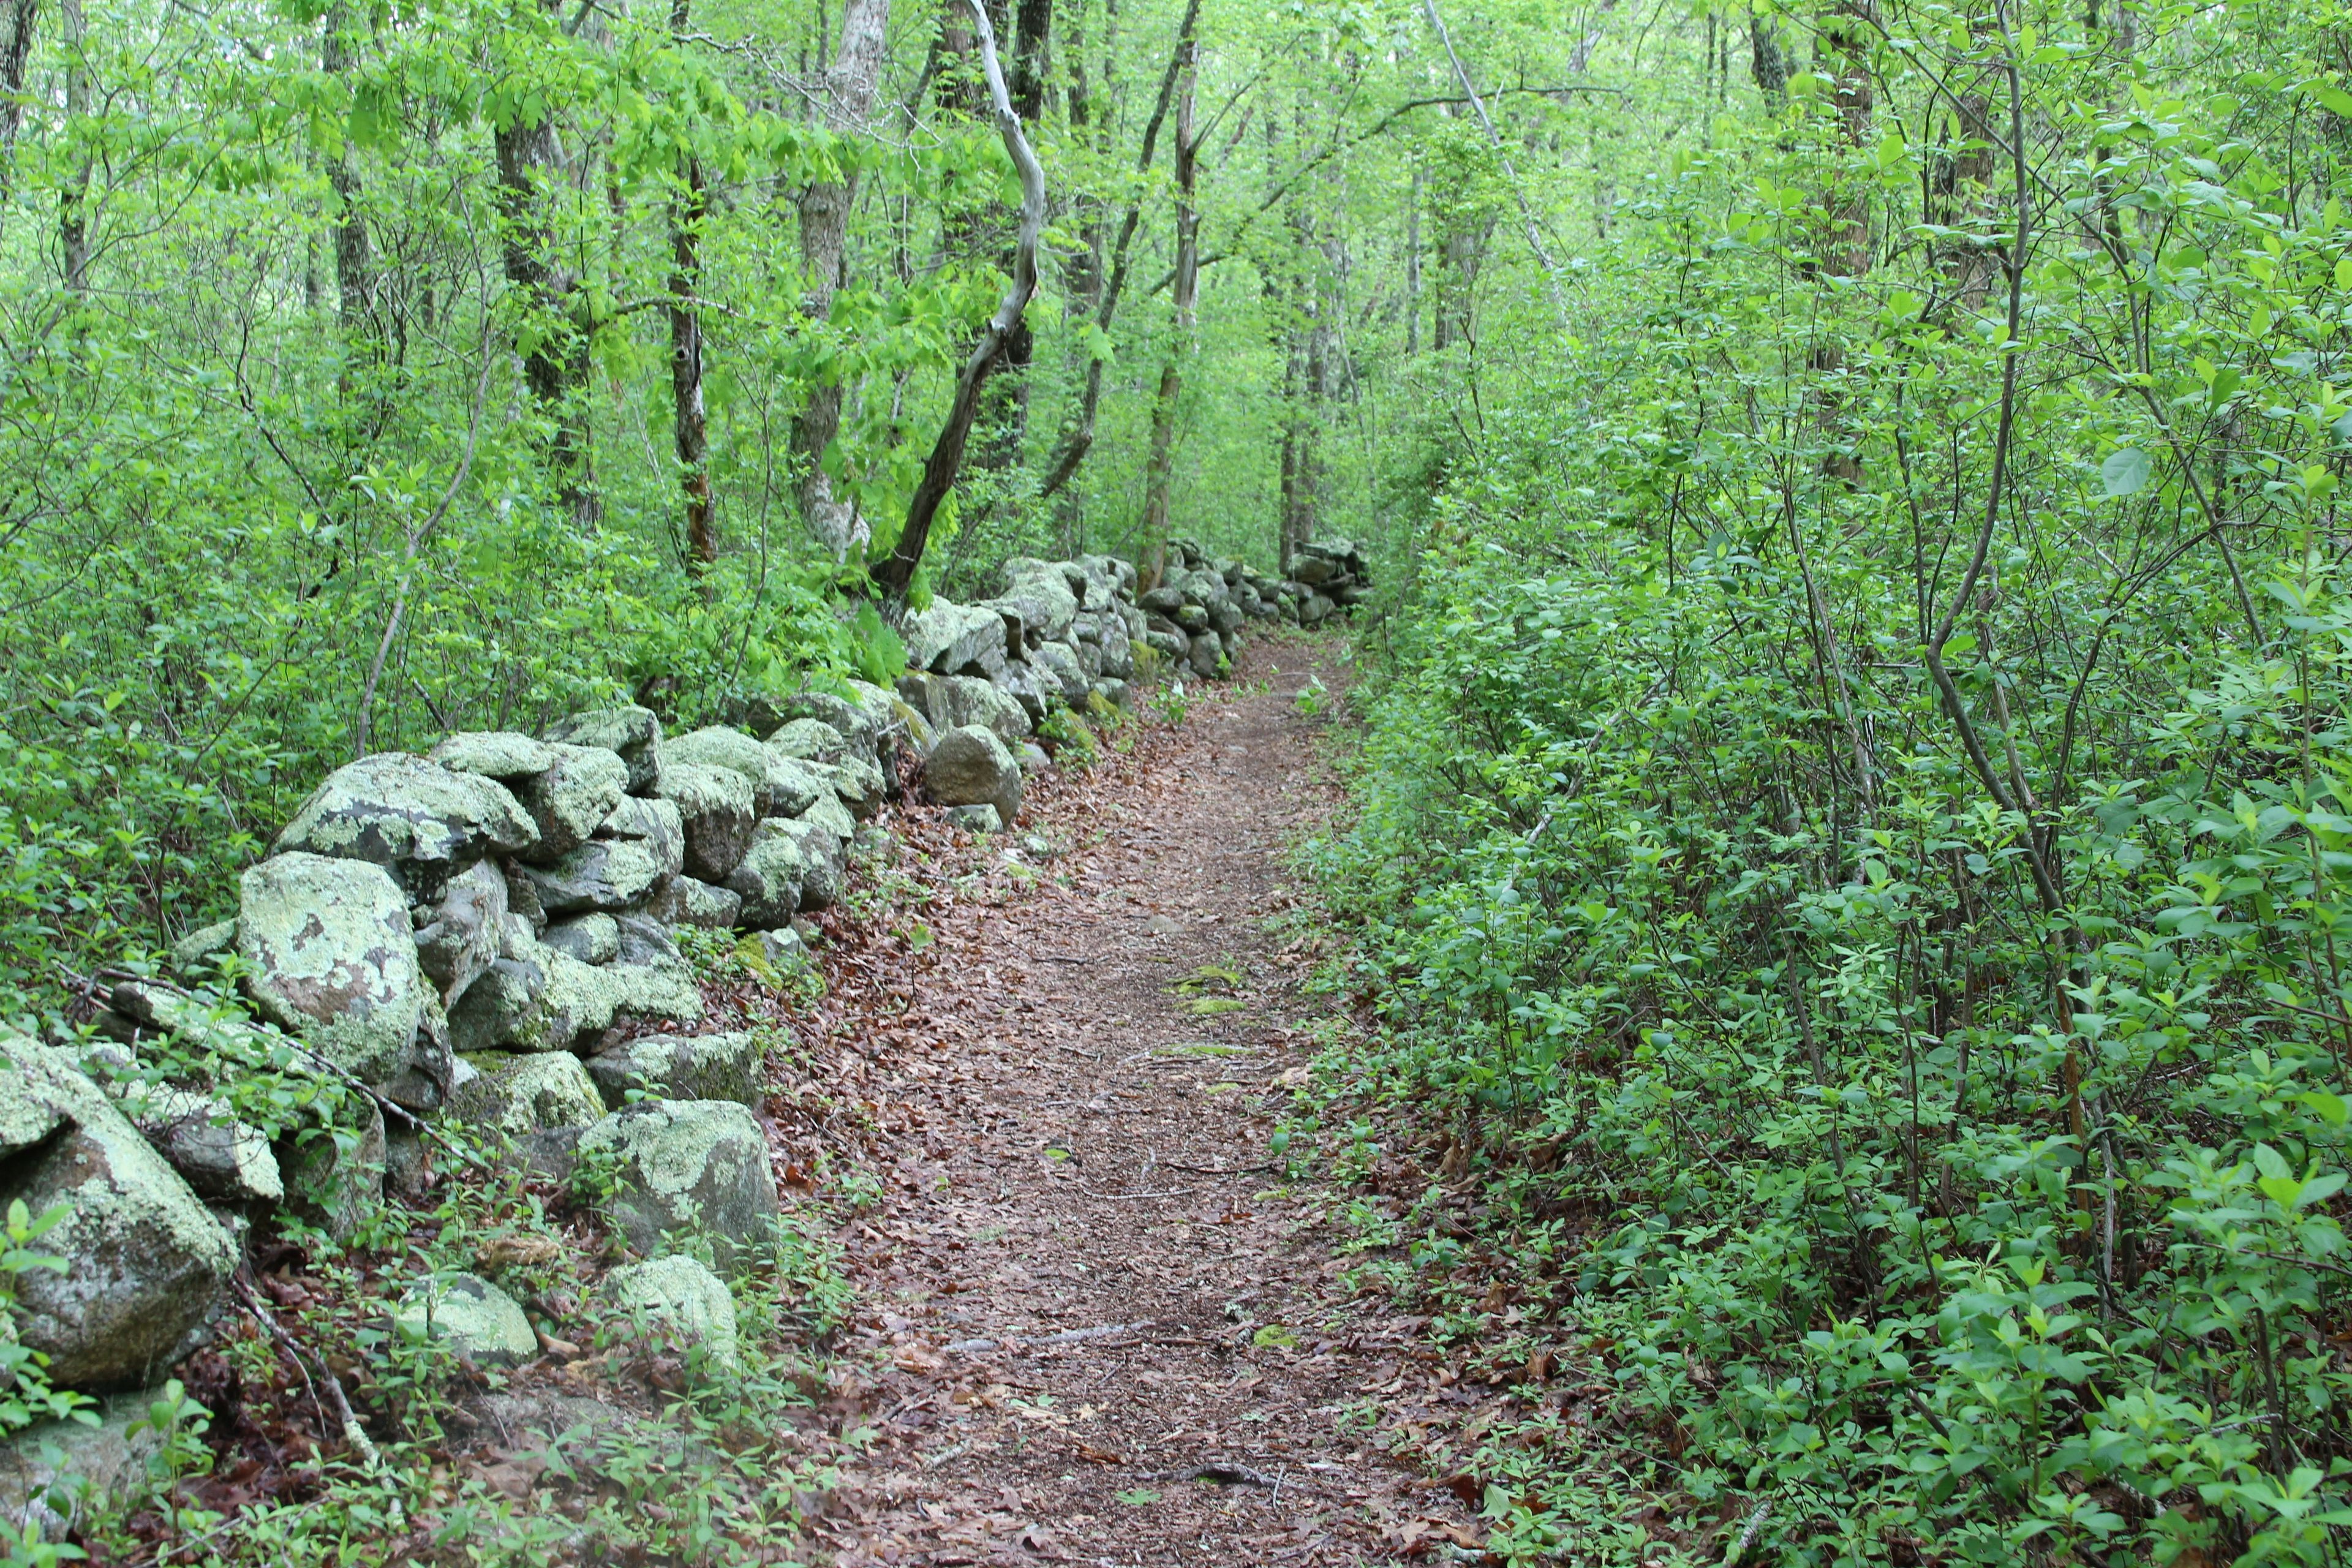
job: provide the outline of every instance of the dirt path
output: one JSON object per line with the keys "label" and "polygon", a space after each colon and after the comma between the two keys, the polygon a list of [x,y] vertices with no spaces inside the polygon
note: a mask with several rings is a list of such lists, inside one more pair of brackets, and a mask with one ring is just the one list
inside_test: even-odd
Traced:
{"label": "dirt path", "polygon": [[877,1430],[868,1461],[850,1476],[825,1534],[837,1563],[1366,1564],[1469,1536],[1461,1509],[1367,1447],[1346,1412],[1375,1404],[1412,1356],[1410,1322],[1367,1319],[1344,1308],[1339,1265],[1306,1228],[1303,1196],[1276,1190],[1267,1137],[1310,1048],[1313,1005],[1297,991],[1310,965],[1281,850],[1338,801],[1296,700],[1315,654],[1293,643],[1254,647],[1234,682],[1201,700],[1185,724],[1044,802],[1024,828],[1058,846],[1032,886],[1003,869],[930,915],[938,961],[892,994],[906,1010],[885,1072],[868,1082],[889,1180],[850,1238],[866,1310],[844,1362],[876,1368],[851,1411]]}

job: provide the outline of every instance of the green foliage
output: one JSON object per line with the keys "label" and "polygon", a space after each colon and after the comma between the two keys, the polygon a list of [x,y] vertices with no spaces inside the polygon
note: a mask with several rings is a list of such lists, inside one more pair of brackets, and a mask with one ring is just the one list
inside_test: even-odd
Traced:
{"label": "green foliage", "polygon": [[1075,710],[1055,707],[1035,726],[1038,738],[1061,765],[1077,768],[1091,767],[1098,760],[1101,749],[1098,738],[1087,722]]}
{"label": "green foliage", "polygon": [[11,1199],[0,1232],[0,1438],[46,1421],[72,1418],[87,1422],[95,1419],[85,1413],[95,1403],[84,1394],[54,1387],[47,1377],[47,1356],[18,1342],[14,1315],[18,1279],[30,1270],[64,1271],[65,1259],[36,1250],[34,1244],[70,1216],[68,1205],[57,1204],[35,1217],[21,1199]]}

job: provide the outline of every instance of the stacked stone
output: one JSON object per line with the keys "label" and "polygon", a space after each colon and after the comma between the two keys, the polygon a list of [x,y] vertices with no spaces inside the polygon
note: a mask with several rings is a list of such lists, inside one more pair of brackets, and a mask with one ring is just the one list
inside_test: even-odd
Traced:
{"label": "stacked stone", "polygon": [[[223,1310],[248,1226],[278,1205],[344,1237],[381,1203],[387,1173],[416,1169],[436,1119],[512,1139],[520,1156],[554,1174],[585,1153],[619,1172],[614,1221],[649,1262],[611,1282],[624,1306],[688,1325],[713,1317],[726,1289],[692,1260],[656,1256],[674,1230],[749,1241],[778,1211],[765,1142],[751,1110],[762,1095],[760,1043],[748,1033],[694,1034],[702,999],[673,932],[686,925],[761,932],[772,960],[798,959],[793,917],[838,899],[859,827],[898,791],[902,760],[919,760],[927,793],[976,828],[1009,827],[1020,808],[1024,771],[1047,761],[1033,735],[1059,709],[1102,716],[1130,700],[1133,683],[1170,669],[1212,678],[1230,668],[1244,621],[1285,614],[1282,584],[1177,541],[1160,582],[1139,598],[1135,566],[1108,556],[1008,562],[1003,594],[970,606],[937,599],[906,628],[910,667],[894,692],[864,683],[738,703],[735,724],[668,736],[652,710],[625,706],[575,714],[536,736],[496,731],[451,734],[426,755],[379,752],[331,773],[240,883],[237,917],[190,934],[171,958],[180,981],[235,973],[240,994],[224,1001],[158,978],[121,977],[100,990],[96,1049],[0,1036],[0,1199],[68,1214],[38,1245],[68,1264],[18,1278],[22,1336],[60,1385],[99,1392],[150,1386],[200,1341]],[[232,1113],[228,1082],[144,1086],[139,1052],[168,1037],[213,1047],[208,1060],[281,1061],[343,1088],[340,1125],[312,1124],[275,1142]],[[536,1348],[522,1310],[489,1281],[457,1276],[422,1286],[394,1311],[488,1363],[527,1359]],[[664,1031],[615,1039],[629,1019]]]}
{"label": "stacked stone", "polygon": [[1348,540],[1336,539],[1301,544],[1292,558],[1286,577],[1275,586],[1283,616],[1309,627],[1360,603],[1370,590],[1370,575],[1360,548]]}

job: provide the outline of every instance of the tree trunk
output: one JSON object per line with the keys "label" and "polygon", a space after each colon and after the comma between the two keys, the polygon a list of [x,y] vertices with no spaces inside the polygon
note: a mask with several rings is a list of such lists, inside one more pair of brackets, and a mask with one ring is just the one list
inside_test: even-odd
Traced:
{"label": "tree trunk", "polygon": [[[1079,407],[1065,433],[1040,493],[1041,499],[1055,495],[1071,478],[1092,447],[1102,379],[1102,362],[1097,357],[1090,362]],[[1190,0],[1179,29],[1177,47],[1164,74],[1154,110],[1146,125],[1137,165],[1139,174],[1148,171],[1153,159],[1157,138],[1172,99],[1181,58],[1194,37],[1202,0]],[[1130,203],[1113,248],[1110,276],[1096,316],[1097,328],[1107,332],[1114,318],[1129,274],[1130,245],[1141,216],[1140,195]]]}
{"label": "tree trunk", "polygon": [[964,0],[971,10],[983,70],[999,132],[1021,177],[1023,198],[1010,286],[961,369],[951,406],[913,494],[901,536],[889,555],[874,565],[870,574],[895,615],[902,607],[914,576],[919,567],[937,509],[953,486],[982,392],[1036,289],[1035,247],[1045,217],[1045,194],[1044,173],[1011,103],[983,0]]}
{"label": "tree trunk", "polygon": [[1016,11],[1012,99],[1016,114],[1026,124],[1034,124],[1043,115],[1049,61],[1047,57],[1054,0],[1020,0]]}
{"label": "tree trunk", "polygon": [[1769,108],[1777,109],[1786,104],[1788,72],[1786,58],[1770,20],[1760,10],[1751,13],[1749,26],[1751,75]]}
{"label": "tree trunk", "polygon": [[[688,567],[698,575],[718,561],[719,550],[712,517],[707,445],[703,336],[698,300],[700,230],[709,207],[699,160],[688,153],[678,173],[679,187],[669,203],[669,235],[672,263],[668,307],[674,406],[674,443],[683,495],[685,535]],[[674,0],[671,22],[674,36],[683,36],[688,27],[690,0]]]}
{"label": "tree trunk", "polygon": [[1419,353],[1422,280],[1420,217],[1423,191],[1423,171],[1416,155],[1406,214],[1405,249],[1406,338],[1404,353],[1409,357]]}
{"label": "tree trunk", "polygon": [[[89,253],[87,223],[87,203],[91,173],[90,160],[85,155],[60,192],[58,224],[63,282],[68,291],[79,296],[87,291]],[[79,122],[88,113],[89,82],[86,57],[86,28],[82,0],[60,0],[61,40],[66,57],[66,112],[68,144],[79,132]]]}
{"label": "tree trunk", "polygon": [[[835,500],[823,460],[839,431],[845,389],[835,382],[816,387],[794,426],[794,454],[803,466],[800,485],[803,520],[811,533],[839,560],[860,542],[863,530],[853,505]],[[853,134],[864,130],[871,114],[883,52],[890,0],[845,0],[840,45],[825,75],[824,123],[839,133]],[[812,321],[829,321],[833,300],[845,277],[846,228],[856,190],[854,175],[836,182],[813,182],[799,202],[802,256],[809,284],[803,308]]]}
{"label": "tree trunk", "polygon": [[1181,363],[1192,347],[1197,283],[1197,214],[1194,203],[1196,142],[1194,132],[1197,46],[1188,37],[1179,43],[1180,77],[1174,155],[1177,191],[1174,339],[1164,362],[1153,409],[1142,532],[1138,552],[1138,567],[1155,586],[1165,569],[1175,415],[1182,379]]}
{"label": "tree trunk", "polygon": [[0,14],[0,195],[10,190],[13,178],[13,152],[22,121],[27,64],[37,29],[38,0],[6,0],[5,14]]}
{"label": "tree trunk", "polygon": [[[349,392],[349,361],[373,361],[382,338],[374,321],[372,245],[369,233],[359,205],[361,184],[352,150],[347,142],[329,163],[325,173],[337,206],[333,233],[339,322],[343,336],[347,363],[342,382]],[[358,51],[350,34],[354,22],[348,5],[339,3],[329,9],[323,19],[320,50],[321,69],[332,78],[348,75],[358,63]]]}
{"label": "tree trunk", "polygon": [[587,323],[578,318],[577,283],[557,261],[545,185],[558,167],[560,154],[551,111],[543,110],[536,122],[517,121],[494,131],[493,141],[499,173],[503,266],[508,283],[523,294],[535,319],[521,348],[525,379],[537,405],[554,427],[547,454],[556,484],[559,503],[580,527],[593,529],[601,518],[601,500],[595,490],[586,394],[590,365]]}

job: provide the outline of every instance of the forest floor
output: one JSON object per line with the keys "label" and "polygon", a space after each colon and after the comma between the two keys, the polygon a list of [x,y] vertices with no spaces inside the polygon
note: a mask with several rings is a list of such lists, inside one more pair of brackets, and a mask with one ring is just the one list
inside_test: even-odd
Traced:
{"label": "forest floor", "polygon": [[828,960],[835,1004],[892,1021],[853,1091],[866,1129],[867,1206],[844,1235],[862,1305],[841,1352],[836,1409],[872,1435],[819,1530],[835,1564],[1358,1564],[1478,1554],[1476,1526],[1453,1491],[1388,1457],[1381,1443],[1393,1394],[1443,1397],[1417,1321],[1351,1296],[1313,1190],[1280,1181],[1268,1135],[1321,1040],[1352,1022],[1302,989],[1328,940],[1285,850],[1328,818],[1343,798],[1318,750],[1332,703],[1298,700],[1315,679],[1338,695],[1343,677],[1315,641],[1255,642],[1231,682],[1197,693],[1183,724],[1136,726],[1133,747],[1087,773],[1044,786],[1024,823],[924,905],[924,924]]}

